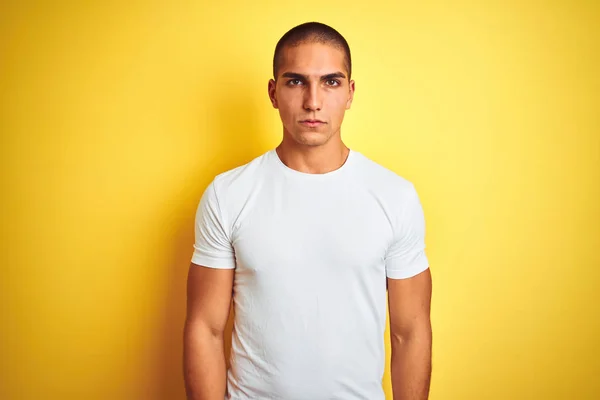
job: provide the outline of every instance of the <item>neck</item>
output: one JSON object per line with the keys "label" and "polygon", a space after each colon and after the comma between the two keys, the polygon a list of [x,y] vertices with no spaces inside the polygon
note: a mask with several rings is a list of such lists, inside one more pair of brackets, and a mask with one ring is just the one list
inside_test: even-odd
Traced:
{"label": "neck", "polygon": [[345,163],[350,151],[341,140],[334,140],[334,138],[323,145],[315,146],[300,145],[292,140],[288,140],[284,139],[276,149],[278,156],[283,163],[290,168],[304,173],[317,174],[324,174],[338,169]]}

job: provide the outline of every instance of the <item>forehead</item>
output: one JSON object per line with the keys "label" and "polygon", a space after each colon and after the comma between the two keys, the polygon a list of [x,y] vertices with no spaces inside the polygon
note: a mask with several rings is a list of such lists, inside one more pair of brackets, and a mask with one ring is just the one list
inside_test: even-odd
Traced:
{"label": "forehead", "polygon": [[343,51],[333,46],[320,43],[305,43],[297,46],[284,48],[282,53],[281,64],[279,68],[279,75],[288,72],[293,72],[308,75],[321,75],[339,71],[345,71],[346,69],[344,62],[345,57]]}

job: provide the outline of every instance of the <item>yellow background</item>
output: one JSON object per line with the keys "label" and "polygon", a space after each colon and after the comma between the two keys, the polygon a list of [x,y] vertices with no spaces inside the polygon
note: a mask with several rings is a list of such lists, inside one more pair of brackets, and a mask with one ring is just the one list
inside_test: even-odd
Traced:
{"label": "yellow background", "polygon": [[[435,332],[431,400],[600,399],[600,78],[600,5],[592,1],[502,2],[395,2],[363,1],[246,2],[238,1],[210,2],[3,2],[0,11],[1,308],[0,399],[184,399],[180,343],[185,309],[185,280],[192,249],[194,212],[202,192],[216,173],[241,165],[278,144],[282,125],[266,97],[273,49],[280,36],[292,26],[312,19],[331,24],[348,38],[353,54],[356,97],[343,125],[345,143],[415,183],[426,213],[428,253],[434,280],[432,319]],[[389,375],[383,384],[390,395]]]}

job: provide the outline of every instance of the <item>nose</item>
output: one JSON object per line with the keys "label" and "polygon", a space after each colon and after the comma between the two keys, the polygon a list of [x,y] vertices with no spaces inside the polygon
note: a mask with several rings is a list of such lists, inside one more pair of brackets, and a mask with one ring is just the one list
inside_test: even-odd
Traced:
{"label": "nose", "polygon": [[322,106],[322,100],[320,91],[318,83],[312,83],[306,86],[304,93],[304,106],[305,110],[310,111],[317,111],[321,110]]}

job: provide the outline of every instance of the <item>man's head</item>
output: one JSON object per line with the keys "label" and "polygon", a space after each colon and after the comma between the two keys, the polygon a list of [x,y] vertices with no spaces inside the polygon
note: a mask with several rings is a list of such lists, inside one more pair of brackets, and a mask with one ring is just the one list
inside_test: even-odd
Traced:
{"label": "man's head", "polygon": [[307,22],[293,28],[283,35],[276,45],[273,61],[273,79],[277,79],[280,66],[282,62],[284,48],[296,47],[301,44],[310,43],[319,43],[328,45],[338,49],[344,53],[344,60],[345,72],[349,81],[351,78],[351,55],[349,45],[343,36],[333,28],[324,24],[316,22]]}
{"label": "man's head", "polygon": [[273,61],[273,78],[269,82],[269,96],[274,107],[278,109],[284,128],[284,134],[299,144],[317,146],[327,143],[334,135],[338,135],[346,109],[350,108],[354,92],[354,83],[351,79],[351,60],[349,47],[345,39],[334,29],[321,23],[311,22],[297,26],[286,33],[277,43]]}

